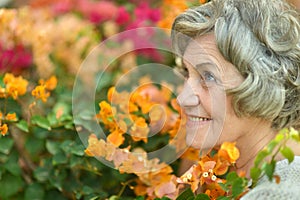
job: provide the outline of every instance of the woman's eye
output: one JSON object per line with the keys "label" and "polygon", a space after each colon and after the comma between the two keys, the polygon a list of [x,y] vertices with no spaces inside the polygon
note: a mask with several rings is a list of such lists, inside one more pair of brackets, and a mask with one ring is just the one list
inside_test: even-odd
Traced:
{"label": "woman's eye", "polygon": [[203,78],[205,82],[216,82],[216,79],[213,73],[206,71],[203,73],[203,77],[201,78]]}

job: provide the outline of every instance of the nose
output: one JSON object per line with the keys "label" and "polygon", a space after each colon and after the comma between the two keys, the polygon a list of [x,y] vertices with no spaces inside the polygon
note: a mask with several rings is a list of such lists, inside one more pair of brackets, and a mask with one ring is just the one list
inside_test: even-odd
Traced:
{"label": "nose", "polygon": [[183,89],[177,97],[177,101],[180,106],[183,107],[191,107],[199,105],[200,101],[199,102],[199,97],[193,89],[191,85],[186,82],[184,85]]}

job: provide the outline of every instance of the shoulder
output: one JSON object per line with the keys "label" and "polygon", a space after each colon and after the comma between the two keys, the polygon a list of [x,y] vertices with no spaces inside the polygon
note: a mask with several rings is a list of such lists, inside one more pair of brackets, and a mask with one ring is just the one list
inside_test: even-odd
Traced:
{"label": "shoulder", "polygon": [[287,160],[278,161],[276,165],[275,174],[280,176],[280,183],[278,184],[273,181],[273,182],[268,181],[267,177],[263,177],[255,188],[248,192],[241,200],[260,199],[266,200],[285,199],[294,200],[299,199],[300,193],[300,156],[295,156],[294,161],[289,164]]}

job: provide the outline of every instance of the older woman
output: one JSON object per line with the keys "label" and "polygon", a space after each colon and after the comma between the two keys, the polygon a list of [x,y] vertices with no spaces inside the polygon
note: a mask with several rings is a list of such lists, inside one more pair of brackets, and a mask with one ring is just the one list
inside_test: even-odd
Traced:
{"label": "older woman", "polygon": [[[182,69],[186,76],[186,84],[178,97],[178,101],[187,117],[186,124],[187,133],[186,140],[187,144],[199,149],[208,150],[221,144],[226,141],[236,141],[241,154],[240,159],[236,162],[237,170],[245,170],[248,174],[256,155],[275,135],[281,128],[290,127],[300,129],[300,14],[283,0],[216,0],[189,10],[177,17],[173,24],[172,31],[172,40],[177,56],[182,57]],[[244,199],[255,199],[259,197],[274,199],[298,199],[300,194],[300,157],[296,156],[292,164],[288,165],[286,160],[278,157],[277,170],[282,180],[280,184],[270,183],[262,180],[260,185],[246,195]],[[292,143],[288,145],[300,156],[300,147]]]}

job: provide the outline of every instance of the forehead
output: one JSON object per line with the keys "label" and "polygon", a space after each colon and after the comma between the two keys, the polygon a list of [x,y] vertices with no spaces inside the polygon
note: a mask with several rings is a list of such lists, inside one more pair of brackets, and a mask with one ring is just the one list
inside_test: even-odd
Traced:
{"label": "forehead", "polygon": [[209,33],[196,38],[192,40],[187,47],[184,53],[183,57],[183,61],[185,65],[189,65],[196,66],[205,63],[205,64],[209,63],[211,67],[216,69],[211,69],[218,71],[219,75],[223,81],[228,81],[234,79],[238,79],[239,83],[243,79],[241,75],[234,65],[225,59],[219,50],[216,43],[215,37],[213,33]]}
{"label": "forehead", "polygon": [[225,60],[222,55],[219,51],[216,44],[214,35],[213,33],[209,33],[191,40],[186,49],[183,56],[183,60],[193,65],[194,66],[200,63],[205,62],[210,62],[214,63],[220,67],[219,71],[223,71],[223,68],[225,64],[232,64]]}

